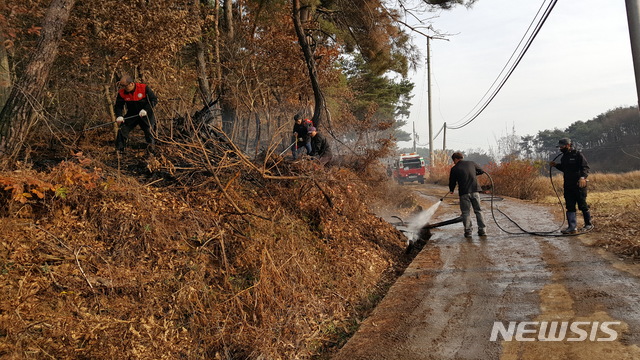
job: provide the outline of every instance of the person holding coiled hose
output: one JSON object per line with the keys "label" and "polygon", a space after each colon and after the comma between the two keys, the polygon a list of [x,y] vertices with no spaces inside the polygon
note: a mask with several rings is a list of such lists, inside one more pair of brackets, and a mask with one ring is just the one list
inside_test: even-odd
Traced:
{"label": "person holding coiled hose", "polygon": [[564,234],[574,234],[578,232],[577,227],[576,206],[582,212],[584,221],[584,227],[580,230],[587,231],[592,229],[591,215],[587,201],[587,180],[589,169],[588,163],[584,155],[573,147],[571,139],[567,138],[563,138],[559,140],[557,147],[561,151],[562,155],[559,163],[552,161],[548,164],[563,172],[564,182],[564,195],[566,206],[566,216],[568,224],[567,228],[561,231]]}

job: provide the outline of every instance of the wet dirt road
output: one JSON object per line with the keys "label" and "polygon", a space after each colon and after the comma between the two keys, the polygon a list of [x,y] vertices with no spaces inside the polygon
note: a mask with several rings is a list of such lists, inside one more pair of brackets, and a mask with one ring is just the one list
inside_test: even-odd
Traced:
{"label": "wet dirt road", "polygon": [[[481,238],[474,234],[472,239],[464,239],[461,223],[434,229],[432,237],[370,316],[361,325],[358,331],[332,359],[338,360],[377,359],[401,360],[442,359],[640,359],[640,282],[638,265],[627,264],[602,250],[587,245],[594,237],[607,235],[595,232],[575,237],[557,237],[509,235],[499,230],[491,217],[489,202],[483,201],[489,237]],[[522,226],[530,230],[552,230],[560,224],[552,208],[510,199],[495,204]],[[459,216],[457,196],[449,196],[431,219],[431,223]],[[425,194],[426,203],[435,203],[446,190],[442,187],[425,186],[415,188]],[[539,334],[548,336],[556,323],[555,333],[559,341],[540,341]],[[504,332],[495,331],[495,341],[490,340],[496,322],[502,324]],[[507,229],[508,221],[497,216],[500,224]],[[565,335],[561,336],[562,322],[566,325]],[[517,231],[512,225],[508,230]]]}

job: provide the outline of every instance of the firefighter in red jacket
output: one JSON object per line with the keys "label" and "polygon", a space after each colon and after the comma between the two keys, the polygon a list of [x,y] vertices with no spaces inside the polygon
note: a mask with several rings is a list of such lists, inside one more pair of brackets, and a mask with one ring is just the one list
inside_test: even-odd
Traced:
{"label": "firefighter in red jacket", "polygon": [[[157,103],[157,97],[148,85],[134,82],[132,78],[128,76],[123,76],[120,80],[118,84],[120,88],[118,92],[114,107],[114,111],[116,116],[116,121],[119,125],[116,141],[116,148],[118,152],[123,152],[126,145],[129,133],[138,125],[143,130],[147,144],[147,149],[151,150],[155,142],[155,135],[156,124],[153,109]],[[126,113],[123,112],[126,106]]]}

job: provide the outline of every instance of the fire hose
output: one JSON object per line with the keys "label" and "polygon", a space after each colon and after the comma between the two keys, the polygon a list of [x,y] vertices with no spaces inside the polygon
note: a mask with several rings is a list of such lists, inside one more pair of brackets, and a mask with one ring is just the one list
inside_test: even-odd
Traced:
{"label": "fire hose", "polygon": [[[491,185],[491,214],[494,221],[499,229],[504,232],[511,235],[524,235],[549,236],[557,237],[564,236],[577,236],[591,231],[593,229],[570,234],[556,234],[561,229],[565,222],[564,217],[562,224],[554,230],[550,231],[530,231],[525,229],[500,209],[496,209],[500,213],[518,228],[522,232],[514,232],[504,229],[498,222],[495,215],[493,201],[494,203],[494,183],[489,173],[485,172],[484,174],[489,178]],[[552,187],[557,198],[563,213],[565,212],[564,205],[556,188],[553,181],[552,171],[552,166],[549,167],[549,176]],[[558,154],[552,161],[554,161],[562,154]]]}

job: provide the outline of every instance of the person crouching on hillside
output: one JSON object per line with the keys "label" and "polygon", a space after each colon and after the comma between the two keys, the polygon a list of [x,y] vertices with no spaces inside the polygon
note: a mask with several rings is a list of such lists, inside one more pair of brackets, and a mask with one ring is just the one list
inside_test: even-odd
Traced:
{"label": "person crouching on hillside", "polygon": [[557,147],[563,154],[559,163],[551,161],[550,166],[554,167],[563,172],[564,184],[564,195],[566,206],[566,214],[568,227],[560,232],[567,234],[572,234],[577,232],[577,228],[576,205],[582,211],[584,222],[583,232],[593,229],[589,207],[586,201],[587,197],[587,179],[589,170],[589,166],[586,159],[582,153],[574,148],[569,138],[563,138],[559,140]]}
{"label": "person crouching on hillside", "polygon": [[463,161],[463,154],[459,152],[454,152],[451,157],[455,165],[450,169],[449,188],[452,195],[457,184],[458,186],[459,198],[464,228],[464,236],[469,239],[472,235],[472,224],[470,216],[470,212],[472,207],[476,216],[479,236],[486,236],[485,224],[480,203],[479,190],[479,186],[477,180],[477,176],[485,173],[474,161]]}
{"label": "person crouching on hillside", "polygon": [[308,133],[311,138],[311,145],[312,149],[311,156],[318,159],[322,165],[326,165],[332,158],[332,153],[328,142],[325,137],[320,134],[315,127],[310,127]]}

